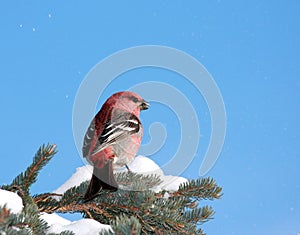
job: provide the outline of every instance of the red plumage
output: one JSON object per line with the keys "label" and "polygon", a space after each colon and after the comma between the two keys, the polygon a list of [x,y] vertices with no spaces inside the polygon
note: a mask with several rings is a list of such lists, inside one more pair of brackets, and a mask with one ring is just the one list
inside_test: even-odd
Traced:
{"label": "red plumage", "polygon": [[113,170],[114,167],[123,167],[133,160],[137,152],[141,142],[143,132],[143,128],[140,119],[139,120],[140,111],[148,108],[148,103],[141,97],[137,94],[132,92],[125,91],[116,93],[109,98],[103,105],[92,121],[85,135],[83,147],[83,155],[94,167],[93,175],[86,193],[83,200],[87,201],[93,199],[103,189],[114,191],[117,190],[118,186],[114,179]]}

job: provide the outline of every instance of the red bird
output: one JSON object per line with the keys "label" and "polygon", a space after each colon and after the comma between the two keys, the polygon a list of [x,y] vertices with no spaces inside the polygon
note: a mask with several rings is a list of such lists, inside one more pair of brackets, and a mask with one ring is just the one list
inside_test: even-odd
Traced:
{"label": "red bird", "polygon": [[85,135],[82,151],[84,156],[94,167],[93,174],[88,189],[84,196],[84,201],[89,201],[96,197],[99,192],[103,189],[111,191],[116,191],[118,186],[114,178],[113,171],[113,167],[123,167],[133,160],[139,148],[142,139],[143,129],[139,116],[141,110],[148,109],[149,105],[144,99],[137,94],[129,91],[114,93],[103,105],[92,121]]}

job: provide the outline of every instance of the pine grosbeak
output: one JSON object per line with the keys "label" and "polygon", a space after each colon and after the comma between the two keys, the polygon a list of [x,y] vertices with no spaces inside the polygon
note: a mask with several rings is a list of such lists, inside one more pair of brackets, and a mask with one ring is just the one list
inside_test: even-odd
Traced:
{"label": "pine grosbeak", "polygon": [[144,99],[137,94],[129,91],[114,93],[103,105],[92,121],[85,135],[82,151],[85,158],[94,166],[93,173],[88,189],[84,196],[84,201],[89,201],[96,197],[99,192],[103,189],[111,191],[116,191],[118,187],[113,174],[113,169],[123,167],[133,160],[139,148],[143,133],[143,128],[139,117],[141,109],[142,110],[148,109],[149,105]]}

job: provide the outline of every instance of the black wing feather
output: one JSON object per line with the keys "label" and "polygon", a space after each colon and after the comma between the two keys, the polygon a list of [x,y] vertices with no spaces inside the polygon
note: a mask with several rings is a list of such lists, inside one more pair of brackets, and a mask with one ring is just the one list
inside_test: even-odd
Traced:
{"label": "black wing feather", "polygon": [[[134,115],[124,111],[120,111],[118,115],[114,118],[105,124],[105,126],[102,132],[98,138],[95,148],[91,154],[92,156],[96,153],[101,151],[109,146],[114,144],[133,134],[139,132],[141,123],[139,119]],[[84,140],[83,148],[82,150],[85,157],[89,155],[90,146],[95,132],[95,121],[93,120],[86,133]]]}
{"label": "black wing feather", "polygon": [[125,114],[120,115],[116,118],[106,124],[104,129],[98,139],[99,143],[102,144],[110,142],[116,142],[120,137],[124,135],[127,136],[138,132],[140,128],[140,120],[134,115],[129,113],[125,113]]}

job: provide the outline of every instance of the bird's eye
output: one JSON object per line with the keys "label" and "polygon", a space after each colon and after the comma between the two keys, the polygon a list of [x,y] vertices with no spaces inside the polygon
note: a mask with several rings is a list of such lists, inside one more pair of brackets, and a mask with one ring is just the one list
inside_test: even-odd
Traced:
{"label": "bird's eye", "polygon": [[133,96],[130,97],[130,98],[133,102],[137,103],[138,102],[138,98],[137,98]]}

